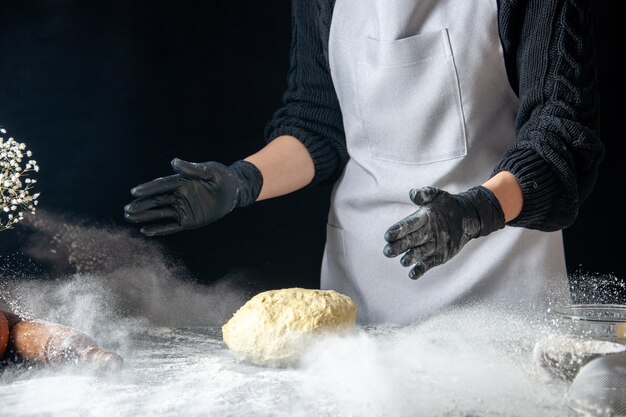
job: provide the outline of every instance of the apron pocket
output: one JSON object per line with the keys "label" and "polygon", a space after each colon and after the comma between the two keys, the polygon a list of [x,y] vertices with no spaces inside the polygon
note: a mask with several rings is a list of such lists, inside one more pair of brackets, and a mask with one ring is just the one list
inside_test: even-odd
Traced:
{"label": "apron pocket", "polygon": [[434,32],[429,32],[398,40],[382,41],[366,37],[363,59],[358,68],[356,89],[360,116],[366,132],[372,158],[388,161],[412,164],[422,164],[461,157],[467,155],[467,143],[459,83],[447,29]]}

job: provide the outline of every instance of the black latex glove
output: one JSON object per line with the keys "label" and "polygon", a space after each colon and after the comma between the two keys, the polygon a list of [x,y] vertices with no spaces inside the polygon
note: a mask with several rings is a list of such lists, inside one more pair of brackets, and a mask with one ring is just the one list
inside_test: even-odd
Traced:
{"label": "black latex glove", "polygon": [[404,253],[399,262],[406,267],[415,264],[409,274],[409,278],[416,279],[435,266],[445,263],[458,253],[469,240],[480,236],[484,236],[496,230],[503,228],[505,224],[504,214],[499,202],[493,193],[483,186],[477,186],[457,195],[432,187],[427,187],[411,190],[410,198],[419,207],[416,212],[390,227],[385,234],[385,239],[388,243],[383,250],[386,257],[394,257]]}
{"label": "black latex glove", "polygon": [[131,193],[136,199],[124,207],[126,221],[137,223],[159,222],[142,227],[140,232],[148,236],[167,235],[183,230],[193,229],[212,223],[230,212],[236,207],[243,207],[252,204],[259,195],[263,181],[260,171],[251,163],[244,161],[238,161],[229,166],[216,162],[193,163],[174,158],[171,163],[173,169],[177,174],[156,179],[132,188]]}

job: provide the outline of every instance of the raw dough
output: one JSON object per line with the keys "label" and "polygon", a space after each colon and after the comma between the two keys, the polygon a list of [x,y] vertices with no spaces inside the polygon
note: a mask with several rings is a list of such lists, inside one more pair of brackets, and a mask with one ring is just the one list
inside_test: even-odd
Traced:
{"label": "raw dough", "polygon": [[308,345],[322,334],[346,332],[354,328],[356,317],[356,306],[349,297],[331,290],[314,290],[298,288],[290,288],[259,293],[242,306],[222,328],[224,342],[233,352],[238,359],[265,366],[287,366],[295,363]]}

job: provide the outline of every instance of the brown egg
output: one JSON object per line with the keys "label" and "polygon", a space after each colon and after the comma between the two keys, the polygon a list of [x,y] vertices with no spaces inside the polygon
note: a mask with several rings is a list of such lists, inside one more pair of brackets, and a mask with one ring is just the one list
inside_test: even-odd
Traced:
{"label": "brown egg", "polygon": [[0,310],[0,357],[2,357],[7,347],[9,339],[9,325],[7,320],[3,313]]}

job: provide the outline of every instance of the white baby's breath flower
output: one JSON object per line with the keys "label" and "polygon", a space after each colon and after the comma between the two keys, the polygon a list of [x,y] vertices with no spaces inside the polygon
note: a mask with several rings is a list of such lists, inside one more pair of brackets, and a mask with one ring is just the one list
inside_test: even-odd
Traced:
{"label": "white baby's breath flower", "polygon": [[[33,173],[40,171],[36,160],[29,160],[24,164],[24,157],[32,158],[32,152],[26,149],[26,144],[16,141],[12,136],[7,139],[0,137],[0,231],[12,228],[15,224],[24,219],[24,212],[35,214],[37,204],[40,193],[31,194],[32,189],[37,180],[29,176]],[[0,128],[0,133],[6,134],[6,129]]]}

